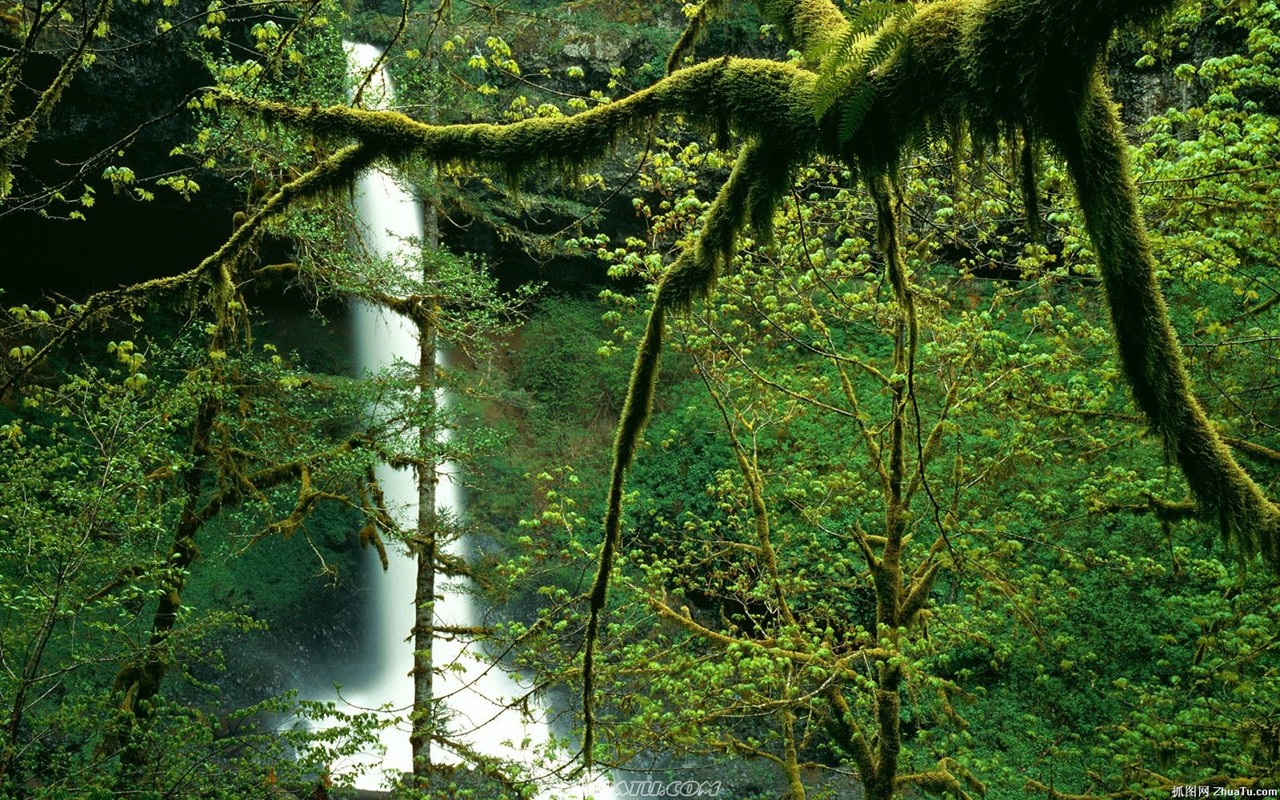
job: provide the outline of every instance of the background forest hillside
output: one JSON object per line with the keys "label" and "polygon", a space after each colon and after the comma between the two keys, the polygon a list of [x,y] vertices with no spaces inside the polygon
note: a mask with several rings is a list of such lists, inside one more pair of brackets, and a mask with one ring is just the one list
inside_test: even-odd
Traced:
{"label": "background forest hillside", "polygon": [[[543,797],[586,761],[628,797],[684,789],[726,798],[1161,798],[1225,788],[1249,797],[1280,789],[1280,580],[1233,521],[1188,485],[1174,441],[1134,405],[1073,176],[1046,137],[948,119],[931,122],[884,179],[849,161],[811,154],[785,165],[777,200],[735,231],[713,288],[665,319],[665,346],[646,427],[635,425],[633,364],[666,275],[715,231],[719,196],[760,144],[738,123],[709,127],[696,92],[686,109],[616,131],[608,149],[522,170],[507,162],[363,149],[376,125],[503,123],[557,131],[708,65],[812,72],[835,108],[875,108],[873,90],[931,4],[843,3],[848,52],[799,47],[781,3],[688,5],[614,0],[413,3],[0,1],[0,799],[359,797],[348,765],[378,747],[379,717],[317,702],[340,675],[359,674],[378,633],[371,598],[386,559],[408,552],[433,576],[469,576],[486,614],[473,629],[429,633],[474,639],[496,668],[522,672],[530,695],[503,699],[517,713],[552,708],[555,734],[533,760],[513,764],[470,750],[438,696],[418,700],[405,727],[460,756],[387,779],[382,797]],[[1280,5],[1260,0],[1186,3],[1112,35],[1103,66],[1119,108],[1141,218],[1197,403],[1267,497],[1280,491]],[[385,155],[426,207],[427,226],[406,264],[362,246],[350,181]],[[448,357],[361,374],[352,359],[350,306],[358,301],[406,314]],[[433,476],[444,461],[457,463],[466,512],[405,522],[384,494],[379,464]],[[595,591],[615,463],[627,430],[638,432],[607,591]],[[376,82],[348,65],[344,40],[378,45],[402,116],[376,115]],[[452,557],[444,544],[462,538],[469,558]],[[844,128],[879,124],[846,112]]]}

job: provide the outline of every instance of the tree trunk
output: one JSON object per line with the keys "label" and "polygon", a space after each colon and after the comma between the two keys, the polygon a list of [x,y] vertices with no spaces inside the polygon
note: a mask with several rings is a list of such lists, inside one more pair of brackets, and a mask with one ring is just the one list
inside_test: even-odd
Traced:
{"label": "tree trunk", "polygon": [[[428,421],[419,430],[419,450],[425,457],[417,466],[417,489],[418,511],[415,545],[417,568],[415,600],[414,649],[414,701],[411,719],[411,745],[415,782],[420,788],[429,785],[432,768],[430,744],[436,725],[432,663],[435,622],[437,531],[437,463],[424,455],[436,449],[439,436],[436,410],[437,333],[434,313],[419,317],[417,325],[419,348],[418,389],[420,403],[429,410]],[[439,244],[438,214],[428,196],[424,201],[423,247],[425,252],[423,275],[424,282],[428,287],[435,277],[432,256]]]}

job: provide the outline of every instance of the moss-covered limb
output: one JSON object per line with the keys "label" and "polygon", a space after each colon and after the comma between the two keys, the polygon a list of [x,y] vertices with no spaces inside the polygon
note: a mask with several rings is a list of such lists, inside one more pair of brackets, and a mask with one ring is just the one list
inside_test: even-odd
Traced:
{"label": "moss-covered limb", "polygon": [[782,768],[788,784],[790,800],[805,800],[806,794],[804,784],[801,778],[801,768],[798,759],[797,737],[795,730],[796,715],[790,707],[785,707],[779,712],[781,717],[784,755],[782,761]]}
{"label": "moss-covered limb", "polygon": [[[98,7],[92,16],[87,15],[83,21],[74,50],[65,55],[58,71],[48,85],[40,94],[31,112],[15,122],[10,122],[8,132],[0,137],[0,164],[4,164],[22,156],[35,135],[39,125],[46,120],[77,73],[84,66],[84,56],[99,27],[107,23],[113,6],[112,0],[100,0]],[[18,62],[11,75],[7,75],[3,91],[6,113],[15,83],[21,78],[20,65],[24,59],[15,57],[14,61]],[[39,27],[33,25],[22,55],[35,47]],[[48,21],[54,15],[50,13],[43,16],[43,21]]]}
{"label": "moss-covered limb", "polygon": [[876,746],[874,771],[866,786],[866,796],[868,800],[891,800],[895,797],[896,781],[899,771],[899,758],[901,754],[901,703],[900,690],[903,677],[901,667],[894,664],[886,664],[880,670],[874,697],[874,713],[876,721]]}
{"label": "moss-covered limb", "polygon": [[[879,245],[885,259],[887,275],[899,307],[894,344],[894,373],[890,383],[892,406],[888,468],[888,491],[885,497],[885,532],[879,560],[871,569],[876,601],[876,617],[879,634],[892,650],[897,648],[902,629],[908,622],[905,612],[908,598],[903,581],[902,556],[908,537],[908,499],[904,491],[907,474],[905,451],[905,432],[909,406],[914,404],[914,372],[918,325],[907,269],[901,254],[894,194],[888,171],[881,166],[870,166],[866,181],[876,209]],[[889,800],[895,793],[901,746],[901,686],[905,678],[902,666],[890,658],[876,668],[874,700],[875,735],[874,768],[864,782],[869,800]],[[924,605],[937,568],[915,583],[919,593],[912,601],[912,614]]]}
{"label": "moss-covered limb", "polygon": [[894,206],[893,190],[887,175],[880,173],[869,176],[867,181],[877,212],[877,223],[879,246],[885,258],[887,273],[905,325],[905,338],[895,350],[895,371],[906,378],[909,382],[913,379],[918,337],[918,322],[913,294],[910,288],[906,264],[903,260],[898,237],[898,224]]}
{"label": "moss-covered limb", "polygon": [[1156,16],[1172,5],[1172,0],[1139,0],[1104,4],[1089,0],[943,0],[925,5],[902,27],[902,43],[891,60],[865,78],[874,98],[860,128],[847,138],[846,151],[851,160],[876,169],[891,169],[907,148],[963,121],[973,132],[992,140],[1016,127],[1041,140],[1061,126],[1073,124],[1059,113],[1084,92],[1114,30],[1124,23]]}
{"label": "moss-covered limb", "polygon": [[58,621],[65,618],[66,610],[64,606],[64,584],[72,567],[68,563],[62,567],[55,590],[48,598],[48,607],[29,645],[19,673],[14,676],[12,666],[8,668],[14,686],[2,739],[0,739],[0,786],[9,785],[7,779],[13,770],[21,749],[20,737],[28,707],[28,697],[40,680],[45,654]]}
{"label": "moss-covered limb", "polygon": [[[223,409],[224,400],[219,392],[208,389],[200,401],[190,429],[190,468],[184,471],[181,482],[182,504],[174,530],[165,572],[160,576],[160,592],[152,618],[147,648],[136,659],[120,668],[113,683],[112,696],[120,712],[117,730],[107,737],[108,746],[120,746],[120,762],[131,772],[143,769],[146,757],[134,733],[138,726],[145,725],[152,711],[152,701],[159,693],[161,683],[172,660],[171,641],[182,607],[182,597],[190,569],[201,554],[195,538],[209,517],[202,516],[203,497],[207,484],[216,480],[222,455],[214,441],[221,427],[218,418]],[[225,351],[236,321],[226,310],[228,300],[236,294],[233,271],[226,262],[219,261],[209,294],[215,308],[215,327],[208,346],[210,352]],[[216,361],[212,376],[215,383],[223,376]]]}
{"label": "moss-covered limb", "polygon": [[772,216],[777,203],[789,188],[791,170],[806,151],[804,143],[760,137],[748,142],[740,152],[731,173],[708,212],[695,247],[684,250],[658,284],[654,303],[635,360],[613,448],[613,461],[603,541],[598,569],[590,596],[590,612],[585,643],[584,664],[584,751],[589,764],[593,742],[594,651],[598,638],[600,612],[605,606],[612,563],[621,539],[622,507],[626,473],[632,463],[651,410],[663,343],[666,314],[688,309],[695,300],[710,293],[720,269],[732,256],[738,234],[750,222],[759,228],[772,227]]}
{"label": "moss-covered limb", "polygon": [[904,483],[906,479],[905,434],[908,399],[911,395],[917,331],[914,303],[897,239],[897,222],[893,206],[892,190],[887,176],[882,173],[870,175],[867,181],[876,207],[880,247],[885,257],[887,273],[899,306],[894,348],[894,377],[891,381],[892,407],[888,469],[888,491],[885,498],[885,539],[879,564],[872,570],[877,600],[877,623],[889,630],[896,630],[901,623],[902,586],[901,555],[907,529],[907,509]]}
{"label": "moss-covered limb", "polygon": [[929,771],[898,776],[895,782],[898,787],[903,788],[912,787],[932,794],[952,796],[964,800],[971,800],[971,796],[964,787],[966,785],[980,796],[986,795],[987,787],[959,765],[953,758],[943,758],[934,769]]}
{"label": "moss-covered limb", "polygon": [[875,437],[867,427],[853,391],[852,384],[848,384],[846,400],[850,402],[850,408],[842,408],[822,401],[813,396],[795,390],[781,383],[760,371],[744,358],[737,348],[732,346],[719,330],[712,330],[713,335],[721,344],[725,345],[730,355],[741,369],[761,384],[781,393],[792,399],[821,411],[833,414],[845,419],[852,420],[863,432],[872,454],[872,463],[880,469],[879,446],[876,442]]}
{"label": "moss-covered limb", "polygon": [[728,4],[728,0],[704,0],[693,12],[685,29],[669,54],[665,64],[666,72],[670,74],[678,69],[686,57],[691,56],[694,47],[704,34],[706,26],[710,21],[719,15]]}
{"label": "moss-covered limb", "polygon": [[719,647],[743,647],[769,657],[784,659],[802,665],[817,667],[850,680],[859,678],[865,662],[890,659],[896,654],[884,648],[862,648],[833,661],[827,658],[810,653],[780,646],[774,639],[762,639],[736,638],[705,627],[693,619],[687,607],[677,611],[656,597],[648,597],[647,601],[661,618],[673,623]]}
{"label": "moss-covered limb", "polygon": [[143,769],[146,759],[134,733],[138,726],[144,725],[151,711],[151,701],[157,696],[171,658],[169,651],[171,635],[176,627],[189,568],[200,555],[195,539],[201,524],[198,513],[204,484],[213,474],[213,454],[210,449],[210,441],[220,407],[218,399],[207,397],[201,403],[191,427],[192,463],[182,478],[183,504],[176,524],[156,607],[153,613],[147,647],[137,658],[122,665],[115,676],[111,692],[112,699],[120,713],[113,730],[108,733],[102,745],[108,753],[119,749],[121,763],[130,771]]}
{"label": "moss-covered limb", "polygon": [[708,211],[692,253],[683,254],[660,281],[654,307],[672,311],[687,311],[695,300],[708,296],[720,272],[733,256],[738,235],[750,224],[762,241],[771,241],[773,234],[773,217],[778,203],[790,187],[791,173],[808,149],[799,143],[772,135],[751,139],[741,148],[731,173]]}
{"label": "moss-covered limb", "polygon": [[[1043,793],[1043,797],[1047,800],[1118,800],[1122,798],[1134,798],[1142,796],[1138,791],[1123,790],[1116,792],[1097,794],[1087,794],[1065,793],[1034,779],[1030,779],[1026,783],[1027,790]],[[1161,784],[1158,788],[1165,790],[1171,789],[1175,785],[1173,781],[1163,778]]]}
{"label": "moss-covered limb", "polygon": [[206,274],[222,265],[237,264],[243,259],[267,223],[290,208],[295,203],[303,199],[344,188],[352,181],[358,172],[368,166],[382,154],[378,147],[362,143],[347,146],[330,155],[314,167],[291,181],[284,184],[258,205],[254,212],[243,219],[223,245],[201,262],[194,272],[198,274]]}
{"label": "moss-covered limb", "polygon": [[1224,442],[1249,457],[1265,463],[1275,463],[1280,462],[1280,451],[1243,439],[1232,437],[1224,437]]}
{"label": "moss-covered limb", "polygon": [[[883,546],[884,541],[883,537],[869,535],[855,524],[850,534],[857,545],[869,570],[873,572],[879,567],[880,560],[874,548]],[[877,466],[883,474],[887,487],[887,473],[878,462]]]}
{"label": "moss-covered limb", "polygon": [[396,112],[359,110],[346,107],[300,107],[225,94],[220,96],[220,102],[336,139],[362,141],[391,155],[417,156],[434,162],[489,165],[516,176],[547,166],[574,169],[608,154],[624,133],[641,131],[662,115],[677,115],[717,130],[727,122],[747,138],[764,136],[795,149],[812,150],[820,143],[820,132],[810,110],[813,75],[794,66],[766,60],[726,59],[684,69],[633,95],[570,117],[538,118],[505,125],[481,124],[438,126],[418,122]]}
{"label": "moss-covered limb", "polygon": [[[534,788],[526,777],[515,778],[508,771],[510,765],[498,758],[476,749],[465,742],[443,734],[438,729],[430,734],[430,741],[444,749],[457,755],[468,768],[476,771],[490,780],[504,787],[514,797],[527,797]],[[443,765],[433,768],[442,771],[450,768]]]}
{"label": "moss-covered limb", "polygon": [[1095,77],[1076,111],[1075,124],[1058,129],[1052,139],[1065,158],[1101,269],[1123,368],[1135,400],[1175,456],[1202,511],[1219,519],[1223,533],[1247,554],[1260,553],[1275,568],[1280,570],[1280,512],[1236,462],[1193,394],[1183,357],[1156,279],[1155,265],[1137,209],[1135,189],[1127,168],[1125,144],[1118,116],[1100,77]]}
{"label": "moss-covered limb", "polygon": [[757,541],[755,552],[759,557],[770,582],[776,604],[783,622],[788,625],[795,625],[796,621],[782,586],[776,554],[772,544],[770,516],[768,506],[764,498],[764,484],[755,457],[750,458],[737,435],[735,425],[720,393],[712,386],[704,365],[698,360],[698,370],[706,389],[719,411],[750,498]]}
{"label": "moss-covered limb", "polygon": [[933,586],[942,566],[940,562],[935,561],[922,563],[901,605],[899,613],[901,622],[904,627],[912,625],[929,600]]}
{"label": "moss-covered limb", "polygon": [[1193,502],[1176,502],[1164,500],[1153,495],[1149,495],[1146,503],[1117,503],[1101,504],[1091,508],[1091,513],[1103,514],[1127,513],[1136,515],[1141,514],[1150,514],[1162,522],[1174,522],[1183,521],[1195,518],[1199,512],[1197,504]]}
{"label": "moss-covered limb", "polygon": [[865,784],[874,772],[875,764],[873,752],[865,734],[857,723],[857,719],[838,685],[830,685],[826,693],[834,712],[829,715],[826,726],[836,744],[852,758],[861,780]]}
{"label": "moss-covered limb", "polygon": [[1034,134],[1025,127],[1022,130],[1022,146],[1017,158],[1017,164],[1026,225],[1029,239],[1034,243],[1041,244],[1043,240],[1039,206],[1038,172],[1039,156]]}
{"label": "moss-covered limb", "polygon": [[30,358],[26,360],[0,383],[0,395],[15,386],[49,355],[87,325],[115,311],[154,296],[158,293],[188,288],[243,260],[252,248],[267,222],[285,211],[297,201],[347,186],[356,173],[377,158],[378,150],[362,145],[352,145],[337,152],[294,180],[283,185],[261,203],[252,215],[243,218],[226,242],[194,268],[178,274],[152,279],[117,289],[97,293],[86,299],[77,313]]}
{"label": "moss-covered limb", "polygon": [[762,748],[758,743],[744,740],[736,736],[726,735],[720,741],[734,754],[749,759],[759,759],[780,767],[782,766],[782,759],[775,754]]}
{"label": "moss-covered limb", "polygon": [[583,683],[584,730],[583,741],[584,759],[588,770],[592,764],[594,741],[594,654],[599,632],[599,617],[607,599],[608,585],[616,550],[620,543],[623,493],[626,473],[632,461],[650,411],[657,376],[665,325],[665,309],[655,304],[650,313],[647,325],[639,346],[614,444],[613,463],[604,535],[597,573],[589,600],[590,612],[585,643]]}
{"label": "moss-covered limb", "polygon": [[756,0],[756,5],[762,14],[779,28],[784,36],[803,52],[813,52],[821,49],[838,39],[848,26],[848,22],[838,6],[830,0]]}
{"label": "moss-covered limb", "polygon": [[[905,493],[905,501],[909,504],[917,492],[925,482],[926,476],[925,470],[937,454],[943,442],[947,422],[959,396],[961,381],[957,380],[951,383],[943,400],[941,408],[927,438],[920,447],[917,456],[919,462]],[[956,375],[964,375],[977,352],[976,342],[974,347],[967,353],[955,370]],[[917,409],[916,415],[919,426],[919,414]]]}

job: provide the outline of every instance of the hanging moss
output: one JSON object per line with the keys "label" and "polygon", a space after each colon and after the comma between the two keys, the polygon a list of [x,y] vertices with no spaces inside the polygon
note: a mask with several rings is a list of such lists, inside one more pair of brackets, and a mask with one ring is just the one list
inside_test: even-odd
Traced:
{"label": "hanging moss", "polygon": [[[866,178],[876,203],[896,297],[902,309],[908,363],[916,335],[908,276],[895,252],[890,183],[908,150],[936,137],[957,138],[961,129],[990,144],[1018,130],[1027,144],[1022,162],[1029,220],[1037,216],[1032,165],[1036,141],[1055,147],[1067,162],[1101,267],[1124,370],[1136,402],[1170,446],[1202,510],[1214,515],[1244,557],[1260,553],[1280,572],[1280,512],[1237,464],[1196,401],[1158,284],[1125,159],[1125,143],[1100,71],[1109,38],[1119,26],[1156,17],[1172,6],[1173,0],[937,0],[894,28],[892,54],[867,61],[865,73],[850,76],[844,95],[827,109],[829,94],[817,92],[816,55],[803,65],[731,58],[688,67],[629,97],[572,117],[530,120],[507,125],[430,126],[396,113],[341,108],[300,108],[229,96],[224,101],[343,142],[354,139],[393,157],[411,155],[443,163],[488,165],[514,177],[548,166],[570,173],[605,155],[624,134],[643,131],[659,116],[677,114],[715,134],[731,128],[744,142],[733,172],[709,211],[696,245],[680,255],[661,281],[634,367],[615,446],[609,508],[599,570],[593,590],[585,662],[585,754],[591,758],[594,643],[621,532],[623,483],[650,412],[667,313],[682,311],[710,291],[748,223],[767,239],[775,206],[801,161],[816,151],[843,161]],[[848,37],[850,24],[831,0],[757,0],[757,5],[803,53],[820,54]],[[888,680],[876,695],[884,724],[897,725],[897,688]],[[891,793],[894,770],[875,768],[883,797]],[[920,782],[951,785],[954,779],[940,773]]]}
{"label": "hanging moss", "polygon": [[1073,111],[1078,122],[1055,131],[1054,141],[1067,162],[1091,239],[1098,254],[1121,359],[1134,399],[1175,456],[1202,511],[1217,518],[1224,534],[1245,555],[1262,554],[1274,568],[1280,569],[1280,512],[1238,464],[1195,398],[1155,275],[1155,265],[1137,209],[1136,192],[1127,167],[1125,143],[1118,115],[1098,77],[1091,91]]}

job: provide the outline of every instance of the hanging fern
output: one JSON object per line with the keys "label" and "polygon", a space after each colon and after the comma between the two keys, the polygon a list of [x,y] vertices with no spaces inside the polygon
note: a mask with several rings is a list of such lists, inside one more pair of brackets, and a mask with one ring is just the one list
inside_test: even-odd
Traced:
{"label": "hanging fern", "polygon": [[860,5],[841,35],[823,44],[809,54],[810,59],[819,64],[819,75],[815,87],[813,108],[815,119],[820,120],[838,103],[843,105],[839,131],[842,142],[851,138],[861,125],[874,100],[874,91],[867,77],[891,59],[904,40],[903,25],[914,16],[916,7],[913,2],[891,2],[884,0],[871,0]]}

